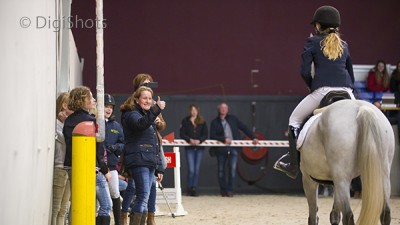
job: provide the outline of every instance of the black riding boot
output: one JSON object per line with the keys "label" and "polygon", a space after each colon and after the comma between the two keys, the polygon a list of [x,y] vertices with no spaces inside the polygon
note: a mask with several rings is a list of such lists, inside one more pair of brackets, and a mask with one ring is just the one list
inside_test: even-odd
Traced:
{"label": "black riding boot", "polygon": [[113,210],[115,225],[122,225],[120,224],[121,210],[121,202],[119,197],[117,198],[112,199],[113,205]]}
{"label": "black riding boot", "polygon": [[110,216],[97,216],[96,219],[96,225],[110,225]]}
{"label": "black riding boot", "polygon": [[[289,126],[289,134],[288,132],[289,140],[289,152],[283,156],[279,159],[277,161],[274,166],[274,169],[284,172],[288,176],[294,179],[296,178],[299,171],[299,153],[296,147],[297,138],[299,133],[300,129],[296,127]],[[287,157],[290,157],[290,163],[283,163],[282,160]]]}

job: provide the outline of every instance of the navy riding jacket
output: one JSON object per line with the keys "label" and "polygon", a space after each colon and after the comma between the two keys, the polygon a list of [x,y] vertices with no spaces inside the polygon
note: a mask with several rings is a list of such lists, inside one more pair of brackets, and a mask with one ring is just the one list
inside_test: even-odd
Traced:
{"label": "navy riding jacket", "polygon": [[[343,41],[344,48],[343,55],[339,58],[333,61],[328,59],[323,53],[321,49],[321,42],[326,35],[317,35],[312,37],[307,38],[307,41],[303,49],[302,57],[301,74],[308,87],[313,91],[321,87],[346,87],[353,88],[355,79],[354,78],[352,63],[347,43]],[[311,73],[311,69],[312,61],[314,64],[315,74],[313,79]]]}
{"label": "navy riding jacket", "polygon": [[118,161],[124,147],[124,136],[122,126],[116,121],[112,118],[113,119],[106,120],[105,127],[105,138],[104,145],[107,151],[107,164],[111,171],[112,170],[116,170]]}
{"label": "navy riding jacket", "polygon": [[[88,112],[81,109],[76,111],[72,115],[68,116],[64,123],[63,132],[66,144],[66,153],[64,162],[64,166],[68,167],[72,167],[72,133],[74,128],[80,123],[86,121],[92,121],[95,127],[96,125],[96,119],[93,115]],[[100,169],[100,172],[104,174],[108,173],[108,168],[104,160],[104,148],[102,142],[96,142],[96,155],[97,165]]]}

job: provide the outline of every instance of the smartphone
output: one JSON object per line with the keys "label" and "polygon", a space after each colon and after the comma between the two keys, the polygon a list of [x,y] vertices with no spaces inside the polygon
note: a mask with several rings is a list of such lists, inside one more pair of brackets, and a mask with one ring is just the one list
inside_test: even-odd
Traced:
{"label": "smartphone", "polygon": [[157,88],[158,86],[158,82],[150,82],[142,84],[142,86],[145,86],[151,88]]}

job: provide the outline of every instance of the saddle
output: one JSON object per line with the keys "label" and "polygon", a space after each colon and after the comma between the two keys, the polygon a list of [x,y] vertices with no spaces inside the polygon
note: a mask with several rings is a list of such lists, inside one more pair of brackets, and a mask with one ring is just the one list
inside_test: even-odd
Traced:
{"label": "saddle", "polygon": [[347,99],[351,99],[350,95],[345,91],[332,91],[328,93],[327,93],[324,97],[320,102],[320,104],[318,108],[322,108],[327,106],[337,101]]}
{"label": "saddle", "polygon": [[[320,102],[320,103],[317,109],[314,110],[313,115],[317,115],[315,114],[321,113],[331,104],[337,101],[347,99],[351,99],[350,95],[345,91],[332,91],[327,94],[324,97]],[[310,115],[303,123],[304,126],[304,124],[312,115]]]}

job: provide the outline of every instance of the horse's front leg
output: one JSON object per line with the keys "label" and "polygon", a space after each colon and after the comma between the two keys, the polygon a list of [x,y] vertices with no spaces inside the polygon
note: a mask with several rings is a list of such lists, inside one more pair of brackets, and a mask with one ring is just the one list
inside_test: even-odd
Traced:
{"label": "horse's front leg", "polygon": [[317,183],[310,178],[308,174],[303,174],[303,179],[302,177],[303,183],[303,187],[305,194],[306,195],[309,208],[309,212],[308,225],[318,225],[318,218],[317,214],[318,208],[317,202],[318,194],[317,190],[318,186],[318,183]]}

